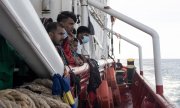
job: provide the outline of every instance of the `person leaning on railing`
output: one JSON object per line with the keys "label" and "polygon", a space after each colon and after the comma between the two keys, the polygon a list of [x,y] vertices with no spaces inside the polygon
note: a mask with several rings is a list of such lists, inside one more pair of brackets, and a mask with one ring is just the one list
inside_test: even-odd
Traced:
{"label": "person leaning on railing", "polygon": [[81,59],[79,54],[77,52],[78,46],[78,42],[77,38],[74,38],[74,40],[72,44],[71,43],[71,48],[72,54],[75,60],[76,64],[76,65],[81,66],[84,64],[83,60]]}
{"label": "person leaning on railing", "polygon": [[90,32],[89,28],[85,26],[81,26],[79,27],[78,27],[77,31],[77,35],[78,45],[77,52],[82,60],[84,61],[82,62],[87,62],[87,60],[85,56],[85,54],[84,56],[82,52],[84,52],[81,50],[86,50],[82,48],[84,48],[84,44],[88,42],[89,42],[89,38]]}
{"label": "person leaning on railing", "polygon": [[76,18],[75,14],[72,12],[68,11],[64,11],[60,13],[57,18],[57,22],[62,24],[64,26],[65,30],[65,37],[62,44],[63,51],[64,49],[65,57],[66,57],[69,64],[69,65],[74,67],[75,65],[76,67],[76,63],[71,51],[70,44],[73,42],[74,36],[73,32],[74,28],[74,24],[75,24],[77,19]]}

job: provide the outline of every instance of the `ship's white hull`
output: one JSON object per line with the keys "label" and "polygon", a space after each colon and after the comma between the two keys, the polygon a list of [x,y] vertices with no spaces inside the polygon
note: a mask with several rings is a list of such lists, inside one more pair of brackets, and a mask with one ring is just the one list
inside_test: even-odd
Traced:
{"label": "ship's white hull", "polygon": [[0,3],[0,32],[17,51],[37,74],[41,77],[49,77],[55,73],[59,73],[62,75],[64,68],[63,63],[57,52],[48,35],[40,21],[29,0],[17,0],[19,1],[11,0],[1,0]]}

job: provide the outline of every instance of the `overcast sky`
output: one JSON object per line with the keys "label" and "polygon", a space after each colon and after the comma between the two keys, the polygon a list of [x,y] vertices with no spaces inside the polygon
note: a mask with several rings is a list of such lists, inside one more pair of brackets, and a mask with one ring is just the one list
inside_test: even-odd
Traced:
{"label": "overcast sky", "polygon": [[[180,59],[180,11],[180,0],[109,0],[109,5],[114,9],[125,15],[126,15],[150,27],[156,30],[158,33],[160,37],[161,57],[162,58],[178,58]],[[143,50],[143,58],[153,58],[152,45],[152,40],[150,36],[120,21],[116,20],[114,27],[114,31],[118,32],[124,36],[138,43],[142,46]],[[121,41],[121,56],[118,55],[119,51],[118,52],[118,47],[114,47],[116,48],[115,54],[119,56],[117,57],[124,58],[130,58],[128,57],[138,58],[138,49],[135,47],[122,40]],[[118,46],[118,42],[120,41],[116,41],[115,46]]]}

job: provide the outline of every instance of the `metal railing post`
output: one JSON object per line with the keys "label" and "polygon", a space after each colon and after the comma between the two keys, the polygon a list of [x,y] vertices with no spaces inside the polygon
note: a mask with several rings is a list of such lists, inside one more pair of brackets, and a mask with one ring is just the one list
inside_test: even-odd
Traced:
{"label": "metal railing post", "polygon": [[142,56],[142,49],[141,45],[140,45],[137,43],[127,38],[126,37],[119,34],[113,31],[108,28],[103,28],[106,30],[110,32],[119,37],[125,41],[137,47],[138,47],[139,57],[139,64],[140,74],[143,75],[143,66],[142,63],[143,65]]}
{"label": "metal railing post", "polygon": [[155,72],[156,88],[156,93],[162,95],[163,93],[163,84],[161,72],[161,60],[160,47],[159,36],[157,32],[151,28],[133,19],[122,14],[117,11],[112,9],[108,6],[106,6],[97,1],[93,0],[87,0],[88,4],[106,13],[111,15],[124,22],[144,32],[148,34],[152,37],[153,45],[154,64]]}

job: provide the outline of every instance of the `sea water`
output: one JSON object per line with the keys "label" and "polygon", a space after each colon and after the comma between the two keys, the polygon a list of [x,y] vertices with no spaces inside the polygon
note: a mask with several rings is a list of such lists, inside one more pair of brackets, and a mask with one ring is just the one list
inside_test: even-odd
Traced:
{"label": "sea water", "polygon": [[[180,59],[162,59],[161,62],[161,69],[163,80],[164,93],[165,97],[169,100],[178,108],[180,108]],[[144,59],[143,62],[143,68],[144,76],[147,80],[153,89],[155,90],[155,82],[154,67],[154,63],[153,59]],[[138,71],[139,67],[138,69],[139,64],[138,60],[135,60],[135,64]],[[125,62],[123,59],[123,66]]]}

